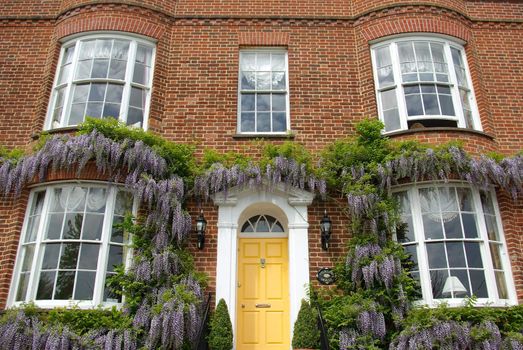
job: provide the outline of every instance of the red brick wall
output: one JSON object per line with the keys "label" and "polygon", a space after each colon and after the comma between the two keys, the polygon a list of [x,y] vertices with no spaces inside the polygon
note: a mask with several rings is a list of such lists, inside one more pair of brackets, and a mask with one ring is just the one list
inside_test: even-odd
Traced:
{"label": "red brick wall", "polygon": [[[70,35],[92,31],[122,31],[147,36],[158,43],[149,122],[150,129],[171,140],[196,144],[199,155],[205,147],[223,151],[232,150],[255,154],[258,149],[251,139],[234,138],[237,125],[237,86],[239,49],[251,46],[275,46],[288,48],[289,65],[291,127],[294,139],[314,151],[319,151],[332,140],[353,135],[355,124],[365,117],[375,117],[377,113],[370,54],[370,41],[404,33],[436,33],[458,38],[464,41],[484,134],[450,130],[425,130],[401,133],[391,136],[396,139],[417,139],[432,145],[458,139],[463,141],[467,150],[476,154],[492,151],[511,154],[523,147],[523,41],[523,5],[520,1],[452,0],[391,0],[277,1],[271,0],[246,2],[235,0],[214,1],[206,0],[119,0],[113,1],[91,0],[2,1],[0,10],[0,143],[8,146],[29,147],[32,135],[43,128],[60,48],[60,41]],[[324,203],[317,201],[309,209],[309,231],[312,280],[319,268],[333,265],[341,254],[349,237],[346,216],[337,202]],[[0,308],[6,299],[19,234],[27,200],[27,191],[19,200],[0,202]],[[521,204],[500,196],[503,220],[519,295],[523,296],[523,266],[519,256],[523,237]],[[207,242],[204,250],[196,252],[195,236],[189,242],[198,267],[209,274],[211,291],[215,286],[217,231],[217,211],[210,202],[202,205],[208,222]],[[328,252],[321,250],[318,223],[326,206],[334,224],[331,248]],[[190,210],[193,217],[198,215],[197,205],[191,203]],[[92,173],[84,178],[97,177]]]}

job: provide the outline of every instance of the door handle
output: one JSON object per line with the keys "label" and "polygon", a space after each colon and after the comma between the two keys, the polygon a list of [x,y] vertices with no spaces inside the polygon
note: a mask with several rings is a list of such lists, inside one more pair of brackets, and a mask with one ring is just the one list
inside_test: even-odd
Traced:
{"label": "door handle", "polygon": [[256,304],[255,307],[258,308],[270,308],[271,306],[271,304]]}

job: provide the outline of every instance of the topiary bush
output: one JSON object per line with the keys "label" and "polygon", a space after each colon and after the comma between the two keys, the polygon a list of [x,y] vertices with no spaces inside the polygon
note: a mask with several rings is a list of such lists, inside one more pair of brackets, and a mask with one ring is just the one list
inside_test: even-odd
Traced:
{"label": "topiary bush", "polygon": [[231,350],[233,347],[233,339],[232,326],[228,310],[226,303],[223,299],[220,299],[210,323],[209,345],[211,350]]}
{"label": "topiary bush", "polygon": [[317,315],[309,303],[302,299],[300,310],[294,326],[294,333],[292,341],[292,345],[294,349],[318,349],[320,345],[320,333],[317,324]]}

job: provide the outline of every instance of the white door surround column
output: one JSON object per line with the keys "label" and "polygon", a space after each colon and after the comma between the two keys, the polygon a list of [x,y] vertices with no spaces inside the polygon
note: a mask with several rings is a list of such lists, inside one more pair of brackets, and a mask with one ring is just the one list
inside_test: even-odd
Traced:
{"label": "white door surround column", "polygon": [[309,260],[307,207],[311,204],[314,197],[312,193],[294,188],[285,188],[284,184],[279,184],[269,191],[252,189],[232,190],[225,196],[222,192],[214,196],[214,202],[218,207],[218,231],[217,254],[216,283],[216,302],[223,298],[228,306],[234,331],[236,330],[236,309],[238,241],[238,228],[250,215],[278,213],[277,217],[288,231],[289,283],[290,322],[291,338],[294,324],[298,314],[302,299],[306,297],[306,289],[309,282]]}

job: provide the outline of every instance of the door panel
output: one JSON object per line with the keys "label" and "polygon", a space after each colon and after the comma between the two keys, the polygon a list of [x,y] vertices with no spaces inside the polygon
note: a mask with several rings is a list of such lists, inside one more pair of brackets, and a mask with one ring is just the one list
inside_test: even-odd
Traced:
{"label": "door panel", "polygon": [[237,307],[238,313],[236,329],[237,329],[237,350],[262,350],[266,349],[281,350],[288,350],[290,346],[289,313],[288,258],[287,238],[241,238],[239,242],[238,269],[238,300]]}

